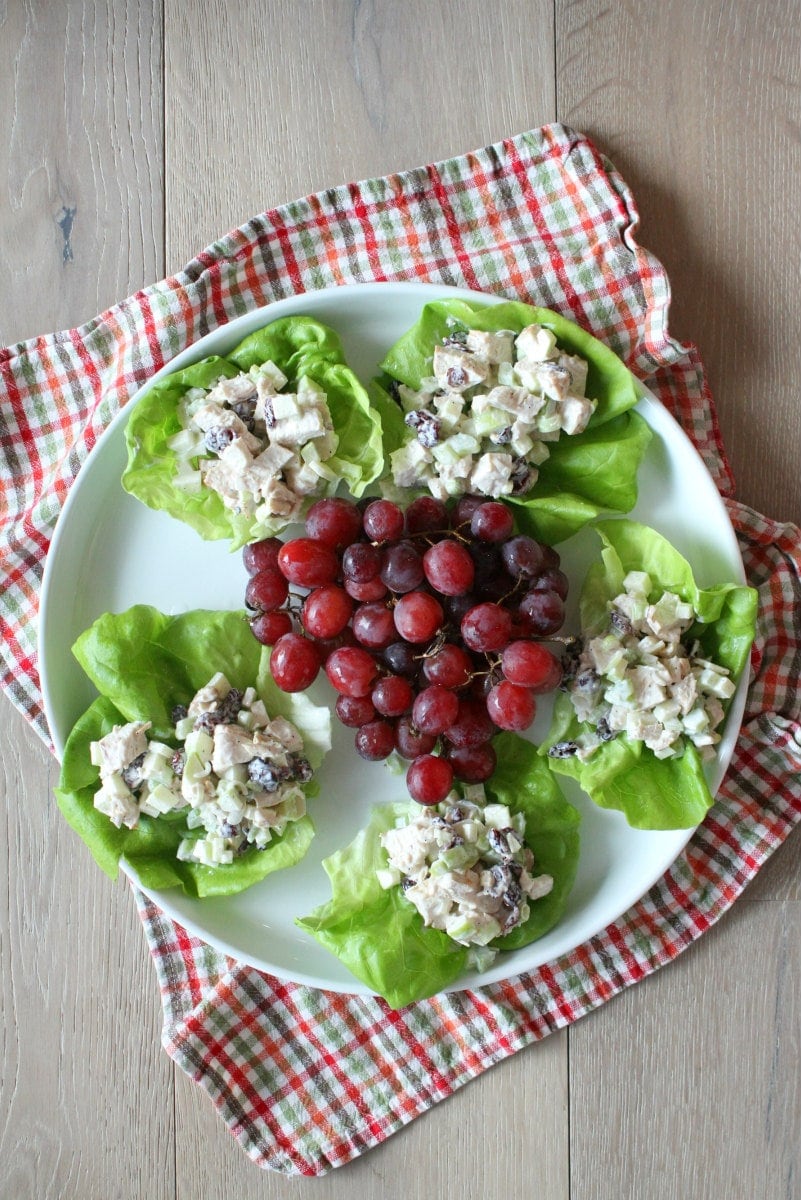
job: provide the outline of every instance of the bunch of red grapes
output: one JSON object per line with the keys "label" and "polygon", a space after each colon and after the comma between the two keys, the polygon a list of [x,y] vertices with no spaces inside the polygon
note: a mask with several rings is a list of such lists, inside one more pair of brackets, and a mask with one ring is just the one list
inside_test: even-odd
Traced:
{"label": "bunch of red grapes", "polygon": [[440,803],[456,781],[486,782],[497,764],[492,739],[500,730],[524,731],[535,719],[537,694],[555,690],[562,678],[561,662],[544,642],[562,627],[567,584],[557,552],[525,535],[515,535],[512,511],[502,503],[465,495],[450,508],[432,496],[415,499],[405,510],[385,498],[357,504],[336,497],[317,501],[306,515],[305,536],[285,542],[273,537],[244,547],[244,564],[250,576],[245,596],[254,635],[262,644],[272,645],[271,672],[278,687],[289,693],[307,689],[322,669],[338,694],[335,713],[344,725],[355,729],[356,750],[366,760],[383,760],[394,752],[410,762],[406,780],[411,797],[423,804]]}

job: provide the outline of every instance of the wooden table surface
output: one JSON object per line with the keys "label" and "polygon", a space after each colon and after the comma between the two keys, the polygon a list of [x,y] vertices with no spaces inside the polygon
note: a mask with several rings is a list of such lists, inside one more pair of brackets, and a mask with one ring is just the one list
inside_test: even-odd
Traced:
{"label": "wooden table surface", "polygon": [[[0,11],[0,345],[75,324],[182,265],[207,243],[266,207],[326,186],[450,156],[556,119],[592,136],[631,182],[642,213],[641,242],[663,259],[673,284],[672,332],[701,346],[742,500],[777,519],[799,520],[801,439],[801,2],[677,0],[605,3],[597,0],[272,0],[97,0],[3,0]],[[105,879],[58,814],[51,792],[57,770],[43,746],[4,699],[0,724],[0,848],[7,881],[0,891],[0,1194],[1,1200],[271,1197],[460,1198],[567,1200],[787,1200],[801,1196],[801,833],[788,839],[728,916],[677,961],[574,1026],[503,1063],[361,1160],[320,1180],[290,1180],[260,1171],[244,1157],[203,1096],[162,1053],[156,981],[128,887]]]}

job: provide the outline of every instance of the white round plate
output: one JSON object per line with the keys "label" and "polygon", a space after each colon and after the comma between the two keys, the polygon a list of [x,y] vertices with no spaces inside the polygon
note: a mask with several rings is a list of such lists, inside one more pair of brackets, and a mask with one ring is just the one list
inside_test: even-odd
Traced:
{"label": "white round plate", "polygon": [[[96,696],[70,652],[74,640],[100,615],[144,602],[171,614],[194,608],[242,609],[246,578],[240,555],[230,553],[225,542],[204,542],[191,528],[136,501],[119,484],[126,460],[123,431],[136,396],[107,429],[82,469],[60,516],[45,567],[40,622],[40,659],[45,710],[58,755],[77,719]],[[149,894],[170,917],[226,954],[279,977],[339,992],[370,994],[340,963],[292,922],[329,898],[329,885],[320,861],[350,841],[365,824],[375,802],[407,799],[403,777],[392,776],[382,764],[363,762],[352,748],[353,733],[334,722],[334,748],[319,773],[321,793],[309,806],[317,832],[306,859],[234,897],[195,900],[173,890]],[[571,780],[559,777],[566,794],[582,813],[580,865],[563,919],[548,934],[525,948],[499,955],[489,971],[462,975],[452,989],[477,986],[514,976],[569,951],[613,922],[664,874],[688,841],[692,831],[646,832],[630,828],[621,814],[597,809]],[[658,529],[688,558],[701,586],[744,579],[738,547],[724,505],[695,448],[657,399],[646,395],[638,408],[655,433],[640,470],[640,498],[631,516]],[[432,284],[358,284],[294,297],[236,319],[209,334],[174,359],[155,378],[212,354],[225,355],[252,331],[282,316],[312,315],[340,333],[349,365],[364,379],[371,378],[388,347],[417,320],[423,304],[437,298],[477,298],[475,293]],[[586,530],[558,547],[576,596],[586,568],[599,552],[598,536]],[[742,680],[708,781],[715,792],[732,754],[742,714],[746,682]],[[550,723],[550,705],[544,696],[531,737],[539,741]],[[316,683],[317,699],[333,703],[328,683]],[[575,610],[569,610],[565,630],[576,629]]]}

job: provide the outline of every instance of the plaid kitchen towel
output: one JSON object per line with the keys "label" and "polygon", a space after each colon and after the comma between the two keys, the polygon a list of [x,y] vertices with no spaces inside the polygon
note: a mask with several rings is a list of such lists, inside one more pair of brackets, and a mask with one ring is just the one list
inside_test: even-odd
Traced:
{"label": "plaid kitchen towel", "polygon": [[277,980],[225,958],[172,922],[139,892],[136,897],[159,977],[164,1007],[164,1047],[185,1072],[208,1092],[234,1136],[257,1164],[291,1174],[317,1175],[358,1156],[490,1066],[555,1029],[563,1027],[675,957],[724,913],[801,816],[800,663],[801,533],[737,504],[699,355],[667,333],[669,286],[663,267],[636,242],[637,210],[627,185],[589,140],[562,125],[552,125],[437,165],[329,190],[265,213],[211,246],[180,273],[131,297],[78,329],[35,339],[0,352],[2,546],[5,587],[1,599],[3,688],[46,740],[35,651],[37,600],[44,558],[57,514],[81,465],[110,419],[152,373],[210,329],[253,308],[299,292],[362,281],[422,280],[473,288],[558,309],[611,345],[664,402],[692,438],[727,502],[751,583],[761,596],[746,715],[733,760],[715,806],[670,871],[638,904],[597,937],[532,973],[473,992],[452,993],[393,1012],[379,999],[332,994]]}

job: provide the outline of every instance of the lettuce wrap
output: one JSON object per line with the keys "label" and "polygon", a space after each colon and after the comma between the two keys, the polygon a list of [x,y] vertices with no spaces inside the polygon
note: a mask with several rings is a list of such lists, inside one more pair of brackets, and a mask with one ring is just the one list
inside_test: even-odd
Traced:
{"label": "lettuce wrap", "polygon": [[[671,591],[695,608],[696,619],[682,639],[688,647],[698,642],[701,656],[728,669],[733,680],[739,679],[748,662],[755,631],[757,592],[749,587],[729,582],[701,590],[696,583],[690,565],[661,534],[640,523],[624,519],[599,522],[596,527],[603,546],[600,560],[590,567],[583,585],[580,601],[582,636],[591,637],[607,629],[610,601],[622,591],[624,577],[631,571],[648,573],[657,592]],[[575,756],[547,759],[552,770],[573,777],[599,807],[622,811],[631,826],[644,829],[690,829],[701,822],[713,802],[699,750],[686,738],[679,756],[660,759],[640,741],[621,733],[599,746],[584,762]],[[590,728],[578,720],[569,694],[560,691],[555,704],[551,728],[539,751],[544,755],[557,743],[574,741]]]}
{"label": "lettuce wrap", "polygon": [[431,302],[424,307],[417,323],[392,346],[380,365],[383,376],[374,382],[370,397],[382,420],[385,458],[414,437],[389,390],[393,380],[418,390],[424,378],[431,375],[433,347],[455,331],[473,329],[489,332],[511,330],[517,333],[534,322],[553,332],[559,349],[588,361],[587,396],[598,401],[585,432],[549,443],[550,456],[539,466],[538,480],[524,497],[502,497],[513,508],[519,530],[551,545],[566,539],[603,512],[631,510],[637,499],[637,471],[651,437],[650,428],[633,409],[644,392],[633,375],[609,348],[569,320],[552,311],[512,301],[491,305],[454,299]]}
{"label": "lettuce wrap", "polygon": [[[179,888],[194,898],[234,894],[302,858],[311,843],[313,827],[308,815],[290,824],[263,849],[250,848],[229,864],[213,867],[177,859],[176,851],[187,830],[185,809],[154,818],[142,814],[135,829],[118,828],[92,804],[99,782],[99,770],[90,761],[90,743],[104,737],[115,726],[138,720],[152,722],[150,737],[175,745],[172,708],[184,704],[219,671],[237,688],[255,687],[271,716],[284,716],[296,726],[304,741],[304,753],[315,770],[330,747],[330,716],[327,710],[311,703],[303,694],[288,695],[277,688],[269,675],[269,651],[255,641],[244,614],[198,610],[170,617],[149,606],[139,605],[119,614],[105,614],[77,639],[72,651],[100,694],[75,725],[66,744],[56,796],[63,815],[88,846],[99,866],[113,879],[122,858],[133,867],[143,886],[154,889]],[[318,791],[314,778],[303,786],[307,797]]]}
{"label": "lettuce wrap", "polygon": [[[398,886],[383,890],[376,877],[376,869],[386,865],[387,857],[379,839],[398,819],[418,810],[415,804],[401,803],[375,808],[367,827],[347,846],[323,862],[332,885],[332,899],[296,923],[343,962],[352,973],[395,1009],[432,995],[453,983],[467,969],[469,950],[441,931],[424,925],[422,917]],[[535,855],[536,872],[553,876],[553,891],[530,904],[529,920],[490,945],[499,950],[512,950],[526,945],[545,934],[562,916],[576,873],[579,855],[579,813],[566,801],[535,746],[515,734],[502,732],[494,741],[498,757],[497,769],[485,788],[488,802],[500,803],[526,815],[526,841]]]}
{"label": "lettuce wrap", "polygon": [[[180,459],[167,443],[182,429],[177,406],[190,388],[211,389],[221,376],[230,378],[271,360],[287,377],[286,391],[293,392],[304,378],[324,391],[338,442],[334,455],[325,462],[356,498],[383,470],[381,423],[361,383],[347,366],[338,334],[308,316],[282,318],[250,334],[226,357],[210,357],[159,379],[134,406],[125,433],[128,461],[122,479],[124,489],[153,509],[163,510],[194,528],[205,540],[230,539],[233,549],[279,532],[288,522],[278,516],[262,521],[226,507],[218,493],[207,486],[193,493],[175,485]],[[318,496],[335,490],[337,483],[321,481]]]}

